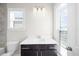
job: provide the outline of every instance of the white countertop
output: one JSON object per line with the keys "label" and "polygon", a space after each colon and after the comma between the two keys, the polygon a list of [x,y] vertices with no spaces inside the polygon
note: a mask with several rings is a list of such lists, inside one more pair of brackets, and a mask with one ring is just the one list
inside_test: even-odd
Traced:
{"label": "white countertop", "polygon": [[45,39],[33,38],[28,38],[26,39],[20,43],[21,45],[25,44],[29,45],[27,44],[57,44],[57,42],[55,40],[51,39]]}

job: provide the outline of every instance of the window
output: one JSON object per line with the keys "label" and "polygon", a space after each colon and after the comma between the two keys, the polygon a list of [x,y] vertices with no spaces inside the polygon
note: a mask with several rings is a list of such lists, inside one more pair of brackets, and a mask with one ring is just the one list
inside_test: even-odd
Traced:
{"label": "window", "polygon": [[67,5],[65,5],[61,7],[60,10],[60,35],[61,45],[64,47],[68,46],[67,45],[67,25],[68,21],[67,23],[68,19],[68,12]]}
{"label": "window", "polygon": [[67,23],[68,17],[67,10],[67,6],[65,6],[61,9],[60,14],[61,14],[60,19],[61,19],[60,22],[60,27],[61,29],[59,30],[63,31],[61,30],[66,31],[67,29]]}
{"label": "window", "polygon": [[19,29],[23,27],[24,25],[23,26],[24,22],[24,11],[19,9],[20,10],[15,10],[17,9],[13,10],[15,9],[9,9],[8,12],[8,20],[9,18],[8,24],[8,28],[13,29]]}

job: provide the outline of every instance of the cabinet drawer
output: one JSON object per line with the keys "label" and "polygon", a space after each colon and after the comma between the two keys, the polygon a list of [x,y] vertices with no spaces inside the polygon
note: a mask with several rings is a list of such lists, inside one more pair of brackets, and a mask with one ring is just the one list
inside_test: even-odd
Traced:
{"label": "cabinet drawer", "polygon": [[51,45],[53,44],[48,44],[50,45],[42,45],[41,44],[40,49],[57,49],[55,44]]}
{"label": "cabinet drawer", "polygon": [[35,51],[29,50],[31,51],[23,51],[21,52],[21,56],[37,56],[37,53],[39,52]]}
{"label": "cabinet drawer", "polygon": [[57,52],[54,50],[46,50],[42,51],[42,56],[57,56]]}
{"label": "cabinet drawer", "polygon": [[38,49],[37,45],[21,45],[21,49]]}
{"label": "cabinet drawer", "polygon": [[21,49],[57,49],[57,45],[55,44],[41,44],[37,45],[21,45]]}
{"label": "cabinet drawer", "polygon": [[57,49],[57,45],[55,44],[53,45],[48,45],[48,49]]}

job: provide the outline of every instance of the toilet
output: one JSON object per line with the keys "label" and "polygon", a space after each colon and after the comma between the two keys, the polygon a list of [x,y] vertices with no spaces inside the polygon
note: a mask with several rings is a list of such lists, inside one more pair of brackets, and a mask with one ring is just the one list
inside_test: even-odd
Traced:
{"label": "toilet", "polygon": [[15,42],[8,42],[7,47],[7,53],[2,54],[1,56],[12,56],[16,50],[19,44],[19,42],[17,41],[13,41]]}

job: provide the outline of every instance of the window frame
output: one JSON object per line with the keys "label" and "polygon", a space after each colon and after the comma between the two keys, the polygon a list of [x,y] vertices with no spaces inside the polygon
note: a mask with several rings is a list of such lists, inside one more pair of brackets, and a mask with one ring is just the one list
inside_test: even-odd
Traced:
{"label": "window frame", "polygon": [[[59,33],[60,37],[59,40],[61,40],[61,32],[63,31],[67,31],[67,29],[65,30],[66,29],[62,30],[61,27],[61,18],[62,14],[61,16],[61,10],[67,8],[68,8],[68,4],[60,4],[59,10],[60,18],[60,24]],[[64,44],[60,41],[60,45],[64,48],[68,47],[66,46],[68,45]],[[67,41],[66,44],[68,41],[67,39]],[[67,15],[68,15],[68,14],[67,13]],[[68,40],[68,37],[67,38]]]}

